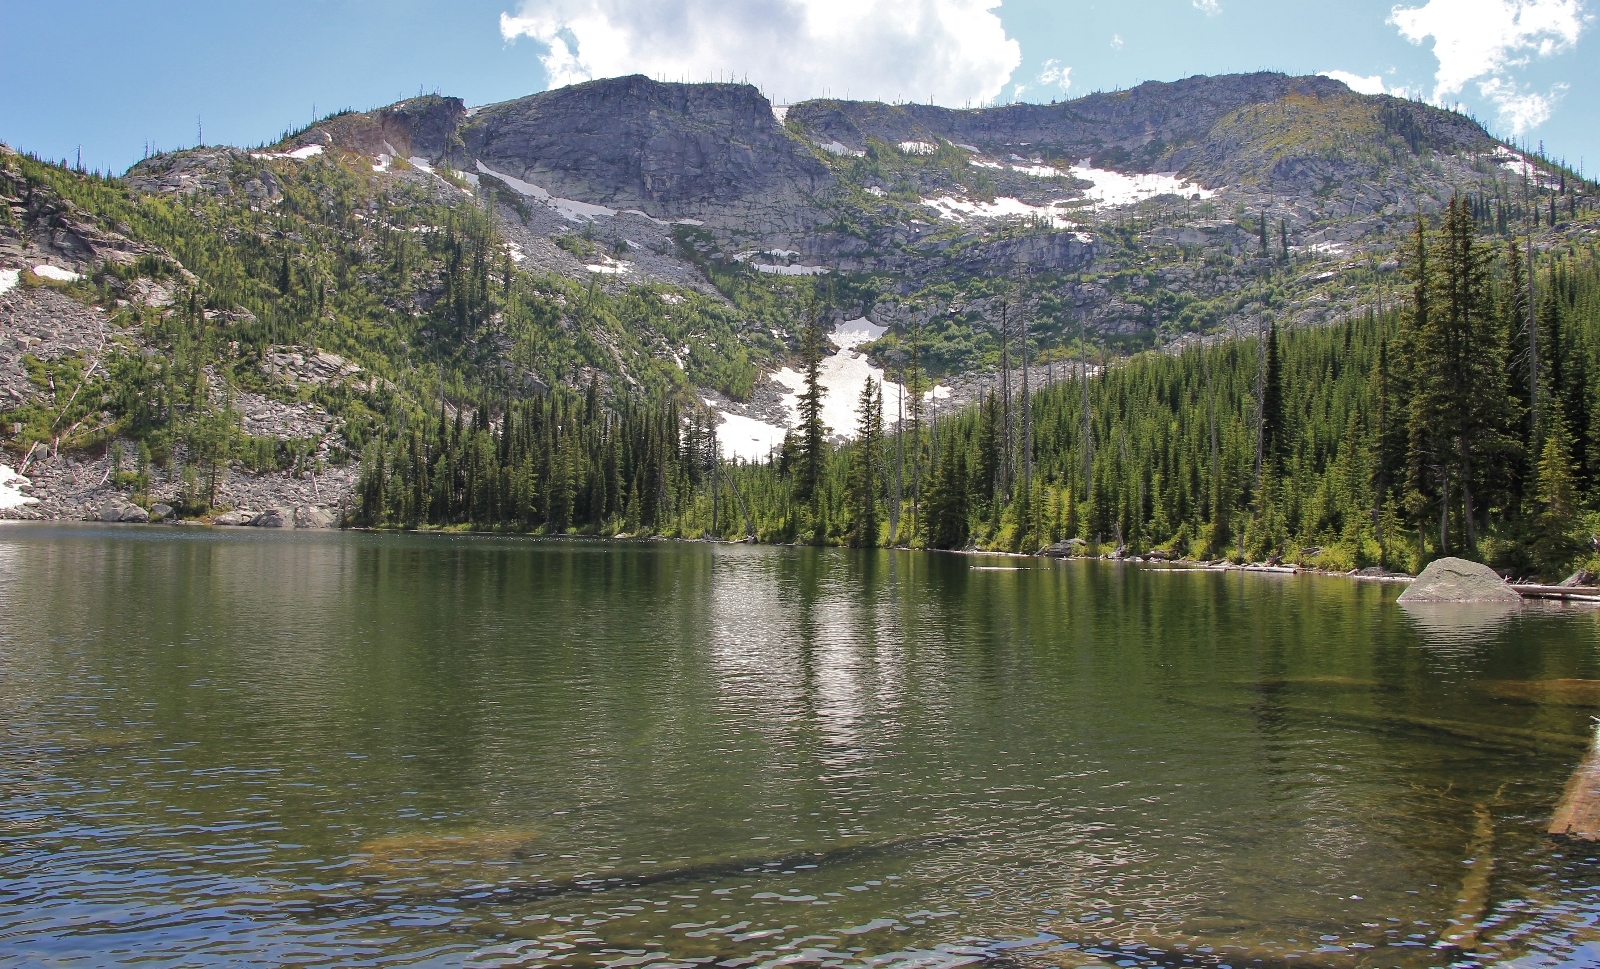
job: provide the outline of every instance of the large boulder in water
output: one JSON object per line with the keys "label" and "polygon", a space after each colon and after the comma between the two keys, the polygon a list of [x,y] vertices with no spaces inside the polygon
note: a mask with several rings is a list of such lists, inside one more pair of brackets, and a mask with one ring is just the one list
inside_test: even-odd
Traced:
{"label": "large boulder in water", "polygon": [[1448,557],[1431,562],[1397,601],[1404,603],[1516,603],[1521,601],[1520,594],[1491,569],[1485,565],[1458,558]]}

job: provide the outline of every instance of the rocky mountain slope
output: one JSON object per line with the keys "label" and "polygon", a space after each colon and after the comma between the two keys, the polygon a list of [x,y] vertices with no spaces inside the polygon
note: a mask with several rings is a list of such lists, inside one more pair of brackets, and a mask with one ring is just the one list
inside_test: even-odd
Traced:
{"label": "rocky mountain slope", "polygon": [[0,400],[10,465],[54,481],[47,500],[0,514],[94,514],[112,492],[180,507],[308,507],[307,522],[335,514],[355,481],[349,468],[372,427],[477,408],[558,385],[672,397],[722,411],[734,455],[764,456],[792,416],[797,326],[819,301],[835,321],[867,320],[841,331],[836,398],[852,399],[859,382],[905,365],[911,343],[954,403],[982,388],[998,358],[1001,305],[1021,306],[1032,356],[1047,371],[1061,361],[1255,329],[1268,319],[1308,326],[1364,310],[1401,284],[1394,247],[1404,231],[1459,192],[1473,196],[1489,232],[1536,231],[1540,247],[1571,245],[1592,233],[1592,185],[1496,141],[1472,120],[1419,103],[1356,94],[1329,78],[1259,74],[1155,83],[1055,104],[965,110],[827,100],[775,107],[746,84],[663,85],[639,76],[601,80],[476,109],[439,95],[327,118],[267,149],[203,147],[149,158],[115,181],[86,176],[10,153],[0,158]]}

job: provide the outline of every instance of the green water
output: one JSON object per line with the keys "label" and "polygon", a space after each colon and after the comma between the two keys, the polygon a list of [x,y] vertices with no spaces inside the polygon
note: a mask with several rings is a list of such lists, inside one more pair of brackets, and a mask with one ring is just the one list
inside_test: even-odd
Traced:
{"label": "green water", "polygon": [[890,552],[143,528],[6,526],[0,535],[0,965],[257,965],[954,966],[983,959],[1133,965],[1591,965],[1600,962],[1600,866],[1590,849],[1551,841],[1542,833],[1567,777],[1584,752],[1596,687],[1548,680],[1600,680],[1597,614],[1578,608],[1415,616],[1393,603],[1399,588],[1327,579]]}

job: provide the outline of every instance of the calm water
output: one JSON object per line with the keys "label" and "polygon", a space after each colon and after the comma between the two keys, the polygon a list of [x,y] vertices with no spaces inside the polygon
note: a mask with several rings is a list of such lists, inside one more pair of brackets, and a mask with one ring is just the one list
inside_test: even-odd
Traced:
{"label": "calm water", "polygon": [[1590,610],[1414,616],[1393,603],[1399,588],[1315,578],[1163,571],[1111,564],[986,560],[956,556],[743,547],[99,527],[0,527],[0,965],[267,965],[860,966],[949,967],[988,958],[1058,965],[1381,966],[1516,961],[1518,965],[1600,963],[1600,866],[1592,849],[1548,841],[1542,830],[1588,735],[1600,678],[1600,627]]}

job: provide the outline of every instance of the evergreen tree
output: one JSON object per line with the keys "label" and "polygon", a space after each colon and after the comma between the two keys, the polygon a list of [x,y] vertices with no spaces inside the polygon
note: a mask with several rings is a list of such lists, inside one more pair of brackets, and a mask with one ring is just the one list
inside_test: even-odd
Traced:
{"label": "evergreen tree", "polygon": [[857,438],[852,450],[846,492],[848,523],[848,545],[859,548],[877,547],[881,522],[881,505],[879,493],[883,471],[883,424],[881,392],[876,382],[869,378],[864,385],[858,404]]}
{"label": "evergreen tree", "polygon": [[799,458],[794,481],[794,499],[815,505],[822,476],[828,430],[821,418],[825,392],[820,383],[820,368],[822,356],[822,329],[819,315],[813,311],[802,333],[801,350],[805,389],[798,397],[799,437]]}
{"label": "evergreen tree", "polygon": [[934,548],[950,549],[964,547],[968,536],[966,464],[965,449],[947,445],[940,453],[939,460],[928,483],[923,508],[927,545]]}

